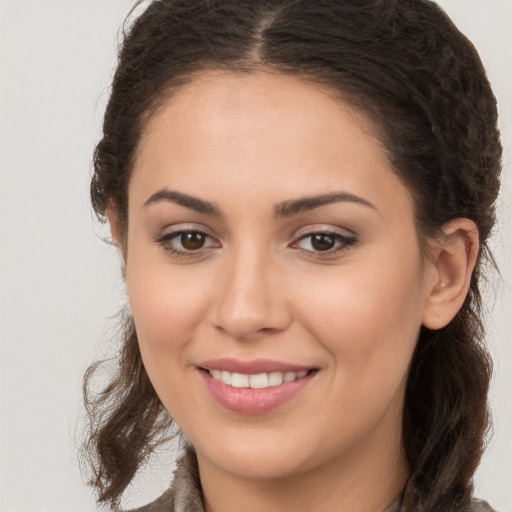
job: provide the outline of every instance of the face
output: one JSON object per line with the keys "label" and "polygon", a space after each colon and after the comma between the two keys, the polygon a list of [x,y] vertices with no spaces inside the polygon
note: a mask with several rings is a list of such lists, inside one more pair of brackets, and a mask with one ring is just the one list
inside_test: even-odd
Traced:
{"label": "face", "polygon": [[411,195],[392,170],[388,158],[364,118],[317,87],[294,78],[261,73],[239,76],[209,71],[181,90],[150,122],[142,138],[129,188],[129,222],[126,255],[126,284],[146,370],[163,404],[196,448],[200,462],[225,473],[252,478],[276,478],[328,467],[380,460],[399,453],[402,410],[407,373],[422,320],[427,294],[426,278],[415,228]]}

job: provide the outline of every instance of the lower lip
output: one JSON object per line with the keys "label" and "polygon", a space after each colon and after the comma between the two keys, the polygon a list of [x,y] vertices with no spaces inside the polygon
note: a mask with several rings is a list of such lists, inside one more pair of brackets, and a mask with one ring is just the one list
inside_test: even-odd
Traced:
{"label": "lower lip", "polygon": [[316,372],[311,372],[307,375],[294,381],[261,389],[243,388],[237,388],[223,383],[213,378],[205,370],[199,370],[208,390],[220,405],[227,409],[238,413],[247,414],[261,414],[272,410],[286,403],[303,390],[311,381]]}

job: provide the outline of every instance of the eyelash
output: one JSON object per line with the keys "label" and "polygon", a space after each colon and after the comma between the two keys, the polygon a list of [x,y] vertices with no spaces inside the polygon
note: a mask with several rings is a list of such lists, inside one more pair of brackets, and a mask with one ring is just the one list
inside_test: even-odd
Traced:
{"label": "eyelash", "polygon": [[[336,232],[325,230],[317,230],[302,235],[288,247],[297,248],[301,254],[312,257],[321,258],[326,258],[331,257],[353,246],[357,243],[356,237],[344,235]],[[215,240],[208,233],[199,229],[184,229],[173,232],[167,233],[154,239],[166,252],[175,257],[182,258],[195,258],[203,256],[207,250],[212,248],[207,246],[196,250],[180,250],[171,246],[172,241],[184,235],[188,234],[203,235],[206,239]],[[332,237],[337,245],[333,248],[325,251],[321,251],[301,248],[298,244],[304,240],[311,239],[316,235]],[[214,247],[218,249],[221,245]]]}
{"label": "eyelash", "polygon": [[203,247],[197,250],[182,250],[176,249],[171,246],[172,241],[186,234],[194,234],[201,235],[212,240],[214,239],[206,232],[199,229],[183,229],[173,232],[167,233],[154,239],[155,242],[162,246],[162,248],[172,256],[180,258],[190,258],[202,256],[209,247]]}
{"label": "eyelash", "polygon": [[[345,251],[356,244],[357,240],[356,237],[344,235],[336,232],[325,230],[319,230],[317,231],[309,232],[299,237],[297,241],[292,243],[290,246],[294,248],[296,247],[300,250],[301,254],[318,258],[327,258],[332,257],[341,252]],[[324,251],[313,250],[297,247],[299,243],[304,240],[310,239],[310,245],[312,242],[312,238],[317,235],[332,237],[334,239],[335,247]]]}

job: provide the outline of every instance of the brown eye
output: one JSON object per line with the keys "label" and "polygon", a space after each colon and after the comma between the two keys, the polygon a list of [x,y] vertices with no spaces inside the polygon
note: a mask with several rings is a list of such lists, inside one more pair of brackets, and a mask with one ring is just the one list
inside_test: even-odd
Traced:
{"label": "brown eye", "polygon": [[311,245],[314,250],[322,252],[330,250],[334,247],[336,243],[336,239],[334,235],[323,233],[319,233],[311,236]]}
{"label": "brown eye", "polygon": [[219,242],[207,234],[201,231],[191,230],[181,230],[165,234],[161,237],[155,238],[155,242],[162,246],[163,249],[174,256],[190,257],[204,255],[207,250],[221,248]]}
{"label": "brown eye", "polygon": [[348,236],[340,233],[325,231],[326,232],[319,231],[317,232],[312,232],[302,236],[301,238],[292,244],[292,247],[300,249],[305,253],[309,255],[318,255],[333,256],[355,244],[357,239],[353,236]]}
{"label": "brown eye", "polygon": [[205,244],[207,236],[203,233],[199,232],[185,232],[180,235],[180,241],[181,245],[184,249],[192,251],[202,249]]}

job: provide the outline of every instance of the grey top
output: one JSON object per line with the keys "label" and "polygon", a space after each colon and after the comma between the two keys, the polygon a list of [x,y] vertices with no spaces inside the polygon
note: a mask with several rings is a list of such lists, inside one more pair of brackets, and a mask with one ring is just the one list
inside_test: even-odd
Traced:
{"label": "grey top", "polygon": [[[163,495],[151,503],[129,512],[204,512],[201,493],[197,460],[193,448],[187,448],[183,457],[179,460],[172,485]],[[477,500],[472,500],[470,508],[463,512],[496,512],[485,501]],[[400,505],[401,497],[400,496],[383,512],[398,512]]]}

